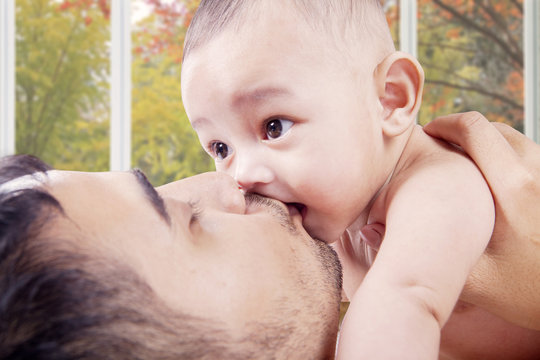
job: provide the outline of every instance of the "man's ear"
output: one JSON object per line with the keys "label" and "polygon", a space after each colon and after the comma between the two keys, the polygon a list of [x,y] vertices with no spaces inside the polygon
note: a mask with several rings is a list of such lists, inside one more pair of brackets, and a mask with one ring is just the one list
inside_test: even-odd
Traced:
{"label": "man's ear", "polygon": [[422,68],[416,59],[409,54],[397,51],[389,55],[378,65],[374,75],[380,102],[383,108],[383,121],[382,128],[385,135],[390,137],[399,135],[409,128],[414,121],[420,107],[424,80],[424,73]]}

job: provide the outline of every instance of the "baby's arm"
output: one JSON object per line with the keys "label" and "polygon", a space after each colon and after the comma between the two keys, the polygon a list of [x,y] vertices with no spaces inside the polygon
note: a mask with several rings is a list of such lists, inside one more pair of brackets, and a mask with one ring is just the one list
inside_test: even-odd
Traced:
{"label": "baby's arm", "polygon": [[484,250],[490,238],[494,220],[493,202],[489,189],[477,169],[462,157],[455,161],[433,164],[400,176],[386,195],[384,206],[386,213],[386,233],[374,264],[353,297],[341,330],[338,352],[338,359],[358,358],[373,359],[437,359],[441,329],[450,315],[470,271]]}

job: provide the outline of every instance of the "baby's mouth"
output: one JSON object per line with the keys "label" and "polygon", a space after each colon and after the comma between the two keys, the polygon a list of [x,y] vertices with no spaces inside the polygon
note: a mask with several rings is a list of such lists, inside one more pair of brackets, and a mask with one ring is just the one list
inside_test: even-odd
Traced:
{"label": "baby's mouth", "polygon": [[300,203],[296,203],[294,202],[292,203],[288,203],[286,204],[289,210],[289,212],[291,216],[295,214],[296,212],[300,214],[302,216],[302,220],[304,220],[307,211],[307,207],[304,205]]}

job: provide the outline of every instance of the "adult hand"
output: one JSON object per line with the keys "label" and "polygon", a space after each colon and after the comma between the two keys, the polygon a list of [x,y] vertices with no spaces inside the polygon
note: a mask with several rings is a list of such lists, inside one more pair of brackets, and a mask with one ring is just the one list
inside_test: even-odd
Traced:
{"label": "adult hand", "polygon": [[540,331],[540,146],[509,126],[498,123],[491,123],[477,111],[440,117],[436,119],[424,127],[425,132],[432,136],[440,138],[460,146],[470,156],[480,169],[489,184],[495,202],[496,214],[496,222],[490,243],[485,253],[473,271],[463,292],[461,299],[481,307],[515,324]]}

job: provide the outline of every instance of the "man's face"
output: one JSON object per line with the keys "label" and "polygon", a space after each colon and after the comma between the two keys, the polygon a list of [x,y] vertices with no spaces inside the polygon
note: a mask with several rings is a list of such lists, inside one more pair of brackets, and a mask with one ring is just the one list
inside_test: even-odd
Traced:
{"label": "man's face", "polygon": [[222,322],[233,336],[241,337],[248,323],[273,319],[275,325],[289,320],[312,332],[313,343],[322,343],[334,337],[337,330],[338,306],[340,299],[340,267],[334,252],[325,244],[309,237],[301,225],[301,217],[294,207],[289,210],[283,203],[263,198],[245,198],[232,178],[224,174],[208,173],[179,181],[154,189],[139,172],[91,173],[49,171],[46,189],[58,199],[65,211],[68,220],[60,219],[54,231],[63,239],[76,238],[78,246],[91,253],[103,255],[128,265],[145,280],[155,292],[173,310]]}
{"label": "man's face", "polygon": [[[338,51],[322,33],[310,27],[288,2],[270,2],[270,6],[263,4],[243,19],[239,30],[233,24],[207,43],[193,50],[185,60],[182,70],[182,85],[183,101],[190,120],[203,146],[215,160],[216,168],[233,176],[245,190],[262,194],[299,207],[303,217],[303,224],[311,235],[332,243],[369,202],[382,183],[375,169],[382,150],[382,135],[375,119],[381,111],[370,71],[361,62],[353,69],[345,59],[348,55]],[[366,48],[365,59],[371,58],[370,51]]]}

